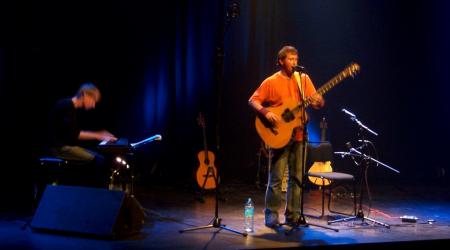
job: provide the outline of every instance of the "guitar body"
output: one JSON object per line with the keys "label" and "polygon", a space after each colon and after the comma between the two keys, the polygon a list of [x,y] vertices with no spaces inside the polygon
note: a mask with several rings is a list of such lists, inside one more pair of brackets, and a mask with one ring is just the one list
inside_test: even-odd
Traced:
{"label": "guitar body", "polygon": [[[312,100],[306,99],[304,103],[300,104],[291,99],[292,100],[284,100],[282,105],[278,107],[267,107],[268,110],[280,116],[281,120],[275,126],[261,115],[256,116],[255,125],[257,132],[263,141],[272,148],[278,149],[284,147],[289,141],[292,135],[293,129],[301,124],[301,110],[307,108]],[[347,66],[347,67],[318,89],[316,93],[323,95],[335,86],[348,77],[353,77],[360,70],[360,66],[354,62]]]}
{"label": "guitar body", "polygon": [[199,124],[202,128],[204,149],[199,152],[197,156],[200,164],[197,170],[196,175],[196,179],[199,186],[203,189],[215,189],[217,185],[218,180],[216,167],[214,166],[215,156],[213,152],[209,151],[207,145],[206,132],[205,127],[206,129],[206,122],[201,112],[197,119]]}
{"label": "guitar body", "polygon": [[292,112],[298,105],[297,101],[290,99],[286,99],[281,106],[275,107],[268,107],[267,109],[272,112],[278,115],[282,119],[275,126],[264,117],[262,115],[258,115],[255,121],[255,125],[257,132],[260,136],[263,141],[270,147],[276,149],[281,148],[287,145],[292,136],[293,129],[301,124],[301,112]]}
{"label": "guitar body", "polygon": [[[325,162],[314,162],[310,169],[309,168],[308,172],[332,172],[332,168],[330,160]],[[308,178],[313,184],[318,185],[320,186],[325,185],[325,186],[330,185],[331,181],[327,179],[322,179],[317,177],[313,177],[309,176]]]}
{"label": "guitar body", "polygon": [[[324,161],[326,162],[319,161],[315,161],[312,165],[308,171],[309,172],[332,172],[333,170],[332,171],[331,161]],[[316,177],[309,176],[308,178],[313,184],[318,185],[320,186],[325,185],[325,186],[330,185],[331,181],[327,179],[324,179]],[[323,143],[326,139],[326,135],[327,123],[324,117],[320,123],[321,133],[321,143]]]}
{"label": "guitar body", "polygon": [[216,187],[216,182],[215,178],[217,177],[217,170],[215,166],[214,167],[215,156],[213,152],[209,151],[208,150],[206,155],[205,151],[202,151],[198,153],[198,159],[200,164],[197,170],[196,175],[196,179],[198,184],[201,188],[209,190],[210,189],[215,189]]}

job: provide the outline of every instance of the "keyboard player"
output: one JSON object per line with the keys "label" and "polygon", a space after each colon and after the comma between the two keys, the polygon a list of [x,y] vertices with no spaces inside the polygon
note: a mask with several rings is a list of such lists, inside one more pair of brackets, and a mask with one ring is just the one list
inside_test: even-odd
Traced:
{"label": "keyboard player", "polygon": [[93,83],[83,83],[75,95],[67,98],[63,98],[56,103],[50,112],[48,118],[48,147],[50,156],[77,163],[77,165],[94,165],[90,173],[82,175],[87,178],[94,175],[94,172],[102,171],[107,167],[102,155],[94,151],[81,146],[82,141],[101,141],[103,140],[114,141],[118,139],[106,130],[92,131],[83,129],[79,121],[78,111],[86,111],[94,109],[96,105],[100,100],[101,96],[99,89]]}

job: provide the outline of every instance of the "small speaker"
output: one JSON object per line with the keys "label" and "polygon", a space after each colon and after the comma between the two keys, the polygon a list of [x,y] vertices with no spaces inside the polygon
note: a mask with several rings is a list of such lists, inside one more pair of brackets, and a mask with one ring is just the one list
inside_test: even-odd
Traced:
{"label": "small speaker", "polygon": [[138,201],[133,197],[122,191],[113,191],[105,189],[85,187],[69,186],[53,186],[49,185],[46,188],[30,225],[33,230],[42,230],[51,232],[72,233],[111,238],[120,238],[139,233],[144,223],[144,212]]}

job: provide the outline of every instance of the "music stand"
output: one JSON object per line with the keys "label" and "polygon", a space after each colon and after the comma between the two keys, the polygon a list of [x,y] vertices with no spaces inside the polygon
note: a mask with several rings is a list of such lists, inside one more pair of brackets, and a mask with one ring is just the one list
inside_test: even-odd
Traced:
{"label": "music stand", "polygon": [[[121,138],[122,142],[116,144],[107,142],[103,142],[99,144],[99,148],[104,151],[111,153],[115,153],[121,155],[129,156],[130,160],[131,161],[127,162],[121,158],[116,158],[116,160],[119,165],[123,165],[113,172],[111,176],[111,183],[113,184],[114,175],[120,176],[121,173],[120,168],[125,168],[129,171],[129,175],[127,179],[129,178],[129,182],[130,188],[129,192],[130,196],[134,197],[134,175],[133,171],[134,159],[134,154],[135,150],[144,145],[149,143],[153,141],[158,141],[162,140],[162,135],[157,134],[150,137],[135,143],[128,143],[128,140]],[[122,190],[123,189],[127,190],[122,186]],[[124,184],[121,182],[122,185]]]}
{"label": "music stand", "polygon": [[[354,160],[355,165],[360,166],[361,171],[360,192],[359,202],[357,214],[354,216],[328,221],[329,225],[340,222],[345,222],[355,220],[360,220],[364,223],[365,219],[379,225],[390,228],[389,224],[379,221],[364,215],[362,207],[363,199],[363,184],[367,184],[367,180],[365,177],[371,162],[375,162],[377,165],[381,165],[397,173],[401,172],[391,167],[352,147],[350,143],[346,143],[347,147],[349,148],[349,152],[335,152],[335,154],[343,156],[349,156]],[[357,124],[359,128],[359,132],[358,134],[361,139],[358,140],[362,143],[361,149],[363,149],[367,147],[368,140],[365,139],[364,132],[366,131],[376,136],[379,135],[378,134],[366,126],[360,121],[355,117],[357,116],[345,109],[342,109],[343,112],[350,116],[351,120]],[[355,157],[362,159],[362,164],[356,162]]]}

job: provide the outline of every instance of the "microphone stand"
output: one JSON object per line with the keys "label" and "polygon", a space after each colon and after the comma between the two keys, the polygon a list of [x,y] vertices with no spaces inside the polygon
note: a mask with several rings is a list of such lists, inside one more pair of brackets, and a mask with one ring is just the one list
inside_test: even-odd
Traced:
{"label": "microphone stand", "polygon": [[215,190],[215,210],[214,217],[207,225],[201,226],[192,227],[180,230],[179,229],[179,233],[183,233],[188,231],[192,231],[211,228],[219,228],[219,231],[223,229],[234,233],[242,235],[243,237],[247,237],[248,233],[246,232],[240,232],[221,223],[222,219],[219,216],[219,188],[220,182],[218,181],[218,177],[214,175],[213,178],[215,182],[216,187]]}
{"label": "microphone stand", "polygon": [[332,230],[338,233],[339,229],[334,228],[323,225],[310,223],[306,221],[304,213],[304,191],[306,184],[306,173],[305,169],[306,167],[307,139],[307,130],[306,109],[304,104],[306,100],[304,94],[304,87],[307,87],[302,85],[301,76],[301,72],[299,72],[300,76],[299,85],[299,95],[302,103],[301,108],[300,126],[303,130],[302,139],[301,146],[302,144],[301,166],[302,178],[300,185],[300,215],[294,227],[285,233],[289,234],[300,227],[307,227],[310,225],[323,228]]}
{"label": "microphone stand", "polygon": [[[364,215],[362,206],[363,200],[363,189],[364,183],[367,185],[366,175],[371,162],[374,162],[387,168],[397,173],[401,172],[365,154],[350,146],[349,151],[351,152],[336,152],[334,153],[342,156],[342,157],[346,156],[357,157],[361,158],[363,160],[363,164],[359,164],[354,160],[356,166],[361,165],[361,178],[359,191],[360,193],[359,201],[358,210],[355,216],[329,221],[328,222],[329,225],[340,222],[345,222],[359,219],[364,223],[365,220],[367,220],[390,229],[390,225],[380,221],[371,218]],[[363,145],[363,149],[367,142],[364,135],[364,131],[367,131],[374,135],[378,135],[377,133],[370,129],[357,119],[355,115],[348,111],[344,109],[342,111],[349,115],[352,121],[354,121],[359,127],[359,132],[358,134]]]}
{"label": "microphone stand", "polygon": [[[223,71],[223,44],[225,33],[228,27],[232,20],[236,18],[239,14],[239,6],[236,2],[229,5],[226,14],[226,21],[225,26],[222,33],[220,46],[217,49],[217,69],[218,95],[218,109],[216,130],[217,150],[218,158],[221,158],[220,136],[220,128],[219,130],[221,111],[221,92],[223,79],[222,75]],[[216,186],[215,191],[215,209],[214,218],[207,224],[209,225],[193,227],[180,230],[179,229],[179,233],[204,229],[213,228],[219,228],[219,231],[223,229],[243,236],[243,237],[247,237],[248,233],[246,232],[240,232],[225,225],[221,223],[222,219],[219,216],[219,188],[221,183],[220,178],[221,169],[219,166],[217,169],[217,177],[215,174],[213,177]]]}

